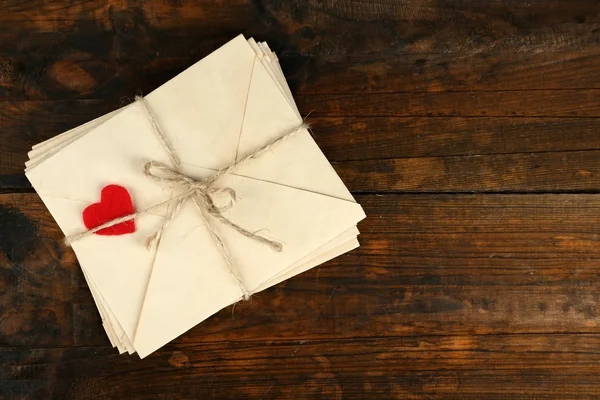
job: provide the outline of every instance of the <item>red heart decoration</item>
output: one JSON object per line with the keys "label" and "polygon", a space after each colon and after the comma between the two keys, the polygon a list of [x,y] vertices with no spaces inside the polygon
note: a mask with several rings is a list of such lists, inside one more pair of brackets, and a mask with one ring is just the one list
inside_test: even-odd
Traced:
{"label": "red heart decoration", "polygon": [[[87,229],[92,229],[114,219],[134,213],[134,209],[131,198],[127,190],[121,186],[112,184],[104,187],[101,192],[100,202],[92,204],[83,210],[82,214],[84,223]],[[100,230],[94,233],[100,235],[121,235],[135,232],[135,221],[132,219]]]}

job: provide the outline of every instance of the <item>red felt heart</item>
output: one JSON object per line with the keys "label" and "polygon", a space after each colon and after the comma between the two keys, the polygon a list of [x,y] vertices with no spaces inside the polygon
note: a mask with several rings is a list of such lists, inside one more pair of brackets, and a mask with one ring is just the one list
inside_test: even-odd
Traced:
{"label": "red felt heart", "polygon": [[[92,204],[83,210],[83,221],[87,229],[92,229],[105,223],[120,217],[134,213],[134,209],[131,198],[128,192],[124,187],[112,184],[104,187],[101,192],[100,202]],[[131,233],[135,231],[135,221],[132,219],[100,230],[94,233],[100,235],[119,235]]]}

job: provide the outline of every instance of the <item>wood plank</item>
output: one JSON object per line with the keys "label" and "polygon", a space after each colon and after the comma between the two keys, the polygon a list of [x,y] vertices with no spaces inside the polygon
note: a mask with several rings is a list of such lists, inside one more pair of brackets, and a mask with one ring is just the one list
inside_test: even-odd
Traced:
{"label": "wood plank", "polygon": [[[350,190],[355,193],[407,193],[426,192],[437,193],[442,192],[453,193],[501,193],[512,192],[535,193],[559,192],[584,193],[596,193],[600,185],[600,176],[597,172],[600,167],[600,150],[551,153],[534,153],[501,155],[434,157],[333,162],[333,166]],[[0,188],[6,191],[31,187],[21,171],[26,158],[22,153],[6,151],[0,163]]]}
{"label": "wood plank", "polygon": [[[592,0],[539,2],[466,1],[432,3],[428,1],[404,1],[386,0],[375,3],[360,1],[349,3],[307,3],[297,0],[284,3],[267,1],[260,5],[241,0],[230,2],[225,6],[205,0],[197,2],[186,0],[177,2],[159,1],[148,3],[141,1],[130,2],[93,0],[82,4],[74,3],[65,6],[46,1],[29,2],[9,1],[3,22],[7,28],[13,27],[39,34],[21,37],[9,28],[2,31],[0,52],[7,54],[12,49],[19,51],[29,46],[40,47],[36,41],[44,38],[44,33],[52,33],[58,44],[78,29],[87,35],[117,31],[124,39],[150,41],[161,46],[157,50],[175,51],[178,56],[187,46],[178,46],[177,39],[187,40],[187,44],[197,44],[196,38],[201,33],[232,31],[235,24],[238,29],[255,21],[271,27],[271,32],[303,43],[303,48],[314,54],[342,54],[346,55],[377,54],[382,51],[423,53],[436,52],[442,53],[455,52],[479,53],[491,49],[512,49],[516,47],[526,50],[537,48],[558,49],[570,46],[580,48],[589,43],[597,44],[596,25],[600,20],[598,3]],[[160,40],[162,31],[170,33],[171,42]]]}
{"label": "wood plank", "polygon": [[523,52],[518,46],[511,50],[486,50],[474,53],[447,53],[437,54],[433,50],[415,54],[352,56],[333,56],[329,55],[307,56],[283,53],[281,57],[288,80],[297,93],[306,94],[415,92],[461,91],[569,89],[597,88],[600,76],[597,67],[600,57],[600,47],[592,44],[584,50],[558,49],[551,50],[547,48]]}
{"label": "wood plank", "polygon": [[436,117],[458,116],[465,117],[511,117],[600,117],[599,89],[582,89],[580,90],[567,90],[509,91],[412,93],[370,94],[358,96],[351,94],[329,95],[312,95],[298,96],[296,100],[301,110],[313,110],[311,115],[335,117],[349,116],[354,117],[400,117],[413,116]]}
{"label": "wood plank", "polygon": [[597,192],[600,187],[600,177],[596,172],[600,166],[600,151],[577,151],[573,152],[513,154],[504,155],[439,157],[354,161],[334,163],[334,167],[349,189],[354,192],[477,192],[493,193],[510,192]]}
{"label": "wood plank", "polygon": [[[305,114],[310,112],[312,117],[564,117],[600,117],[600,104],[597,100],[600,95],[600,89],[575,89],[573,90],[539,90],[517,91],[403,93],[381,94],[367,94],[360,96],[352,94],[326,95],[297,95],[296,101],[300,110]],[[61,101],[0,101],[1,118],[10,120],[16,116],[29,115],[64,113],[68,115],[101,115],[129,102],[130,97],[126,98],[107,100],[93,99]]]}
{"label": "wood plank", "polygon": [[[598,88],[599,71],[596,67],[600,58],[600,46],[584,51],[563,50],[559,52],[517,53],[495,52],[480,54],[423,54],[364,56],[301,55],[296,51],[279,50],[278,54],[289,83],[296,94],[310,94],[412,92],[562,89]],[[8,56],[0,54],[0,100],[66,99],[95,97],[109,100],[132,95],[139,92],[147,93],[181,72],[226,41],[229,37],[203,40],[202,46],[187,56],[169,57],[153,54],[111,58],[77,50],[62,50],[40,55],[30,53]],[[275,42],[269,37],[258,37],[268,40],[271,45]]]}
{"label": "wood plank", "polygon": [[[230,1],[226,8],[213,1],[194,1],[186,0],[175,3],[166,1],[155,1],[150,3],[142,1],[132,1],[127,4],[121,1],[104,1],[94,0],[81,3],[63,3],[48,1],[23,2],[18,0],[8,0],[3,3],[5,13],[0,17],[0,21],[8,23],[16,23],[29,29],[43,31],[47,30],[52,31],[63,26],[70,27],[69,22],[77,21],[82,19],[100,21],[121,9],[133,9],[149,17],[153,23],[164,29],[178,27],[173,24],[173,19],[177,18],[191,25],[193,21],[199,20],[208,21],[212,18],[226,21],[235,17],[241,17],[241,10],[246,10],[251,5],[248,1],[238,0]],[[230,15],[233,11],[240,14]]]}
{"label": "wood plank", "polygon": [[551,399],[580,398],[600,395],[598,387],[600,354],[597,349],[600,342],[599,335],[498,335],[484,336],[463,335],[341,340],[272,342],[266,341],[219,343],[204,345],[172,344],[141,361],[135,356],[120,356],[105,348],[71,348],[39,349],[6,348],[0,350],[4,362],[0,369],[0,393],[18,399],[32,392],[47,398],[87,398],[91,397],[156,399],[169,398],[209,398],[315,399],[403,398],[418,399],[440,398],[451,399],[521,399],[526,396]]}
{"label": "wood plank", "polygon": [[600,47],[600,11],[596,1],[511,2],[483,1],[442,3],[397,1],[308,4],[304,2],[263,2],[260,6],[249,1],[237,0],[224,7],[211,1],[147,2],[94,1],[66,5],[44,1],[7,3],[8,10],[0,19],[5,29],[0,30],[0,99],[33,99],[87,97],[130,96],[139,90],[147,92],[169,77],[173,76],[240,32],[268,41],[278,53],[291,84],[300,93],[362,93],[366,92],[513,89],[597,88]]}
{"label": "wood plank", "polygon": [[[251,301],[227,308],[176,340],[180,344],[214,343],[222,341],[348,339],[359,337],[465,334],[598,333],[600,317],[595,306],[600,300],[600,249],[596,227],[600,224],[600,195],[389,195],[383,196],[367,195],[357,197],[369,217],[361,225],[361,249],[254,296]],[[95,346],[108,344],[88,290],[71,251],[64,248],[58,228],[35,194],[0,195],[0,289],[4,294],[0,301],[0,344],[7,346]]]}
{"label": "wood plank", "polygon": [[[567,152],[600,149],[600,118],[565,118],[543,117],[501,118],[438,117],[432,118],[408,117],[315,117],[311,115],[308,120],[312,127],[313,136],[330,161],[334,162],[401,158],[460,156],[502,155],[516,153]],[[43,123],[39,126],[44,131],[38,137],[45,137],[53,131],[58,131],[58,127],[50,126],[46,127]],[[15,133],[7,129],[7,133],[16,143],[22,134],[15,129]]]}
{"label": "wood plank", "polygon": [[[311,112],[312,117],[564,117],[600,117],[600,104],[597,100],[600,94],[600,89],[580,89],[576,90],[544,90],[522,91],[457,92],[367,94],[360,96],[351,94],[329,95],[296,95],[296,100],[300,109],[304,113]],[[74,101],[0,101],[2,119],[11,120],[16,115],[48,114],[65,112],[68,116],[86,114],[101,115],[129,102],[127,98],[104,101],[96,99]],[[88,111],[82,111],[86,106]]]}
{"label": "wood plank", "polygon": [[[568,91],[494,92],[473,94],[459,93],[429,93],[398,112],[409,117],[310,117],[315,123],[315,137],[343,179],[353,191],[376,191],[491,192],[514,191],[540,192],[569,191],[594,191],[598,189],[598,126],[600,119],[595,117],[575,118],[560,115],[581,114],[598,114],[597,90]],[[26,180],[18,177],[27,158],[26,153],[33,144],[109,111],[127,102],[105,102],[98,99],[60,102],[32,101],[2,101],[0,116],[2,141],[0,163],[0,188],[8,189],[29,187]],[[390,114],[412,94],[356,96],[298,96],[302,111],[307,113],[309,104],[319,107],[313,114],[347,114],[360,113],[359,102],[364,101],[366,109],[376,109],[372,101],[385,109],[374,114]],[[423,118],[414,116],[431,108],[436,103],[440,114],[477,114],[476,105],[485,113],[493,113],[500,116],[482,118],[458,117]],[[511,104],[523,114],[553,113],[559,117],[511,117],[510,108],[498,109],[504,98],[506,108]],[[462,98],[476,98],[461,105]]]}
{"label": "wood plank", "polygon": [[[434,157],[332,162],[333,166],[348,188],[354,193],[514,193],[597,193],[600,186],[600,176],[597,172],[600,167],[600,151],[576,151],[574,152],[513,154],[505,155]],[[22,172],[25,158],[21,152],[16,153],[4,152],[0,165],[0,189],[6,192],[32,189]]]}
{"label": "wood plank", "polygon": [[[600,118],[566,118],[544,117],[500,118],[439,117],[433,118],[409,117],[314,117],[310,115],[308,121],[312,127],[313,136],[330,161],[336,162],[396,158],[493,155],[519,153],[558,152],[568,152],[586,150],[598,150],[600,146]],[[2,171],[20,172],[31,146],[81,124],[102,114],[102,105],[75,102],[73,106],[54,111],[51,107],[43,108],[41,103],[33,103],[40,108],[29,109],[15,108],[5,113],[0,112],[0,150],[5,154],[13,154],[15,161],[2,160]],[[115,107],[122,103],[114,103]]]}

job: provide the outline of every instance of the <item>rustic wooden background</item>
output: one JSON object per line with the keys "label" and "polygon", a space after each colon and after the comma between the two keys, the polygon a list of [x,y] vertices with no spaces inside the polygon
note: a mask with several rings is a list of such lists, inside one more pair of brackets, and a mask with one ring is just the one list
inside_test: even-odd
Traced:
{"label": "rustic wooden background", "polygon": [[[541,399],[600,398],[600,124],[600,2],[596,0],[311,0],[148,0],[29,1],[0,0],[0,398],[7,399],[367,399]],[[255,296],[251,302],[226,309],[146,359],[119,355],[110,347],[73,253],[61,244],[61,232],[22,174],[29,146],[116,108],[138,91],[148,92],[241,32],[269,42],[278,54],[302,112],[309,114],[317,141],[370,217],[360,224],[362,248]]]}

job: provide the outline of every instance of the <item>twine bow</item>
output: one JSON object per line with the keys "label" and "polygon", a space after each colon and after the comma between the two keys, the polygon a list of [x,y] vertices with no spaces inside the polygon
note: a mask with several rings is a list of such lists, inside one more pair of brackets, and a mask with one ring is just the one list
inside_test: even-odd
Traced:
{"label": "twine bow", "polygon": [[[175,170],[160,162],[152,161],[144,165],[144,174],[159,183],[169,186],[181,186],[187,189],[185,193],[176,199],[176,203],[170,208],[160,229],[147,239],[146,244],[149,248],[156,244],[162,233],[175,216],[184,202],[191,198],[202,213],[210,214],[226,225],[228,225],[239,233],[256,241],[267,245],[276,251],[281,251],[283,247],[281,243],[266,238],[249,231],[234,223],[221,214],[222,212],[232,207],[236,201],[236,192],[231,188],[227,187],[221,188],[215,186],[217,175],[206,178],[195,179],[185,175],[179,171]],[[229,196],[229,203],[218,207],[213,200],[212,194],[223,193]],[[215,234],[216,239],[219,236]]]}
{"label": "twine bow", "polygon": [[[222,213],[235,205],[237,199],[235,191],[228,187],[220,187],[216,185],[219,179],[241,165],[260,156],[274,147],[308,127],[306,123],[301,124],[282,136],[232,164],[219,170],[212,176],[205,178],[193,178],[186,175],[182,172],[181,163],[173,148],[161,129],[143,97],[136,95],[136,100],[146,112],[154,132],[166,151],[172,162],[172,167],[157,161],[151,161],[145,164],[143,170],[144,174],[158,183],[171,187],[184,187],[184,192],[150,208],[109,221],[90,230],[65,238],[65,243],[68,245],[98,231],[148,213],[165,205],[169,206],[163,223],[159,229],[146,240],[146,245],[149,249],[158,244],[165,229],[175,217],[185,202],[190,199],[194,202],[218,249],[226,261],[230,273],[242,291],[244,299],[249,299],[250,295],[221,238],[210,222],[208,216],[209,215],[243,235],[253,240],[266,245],[277,251],[282,251],[283,244],[256,234],[241,227],[225,217]],[[212,196],[219,193],[227,195],[230,200],[224,205],[220,206],[215,204]]]}

